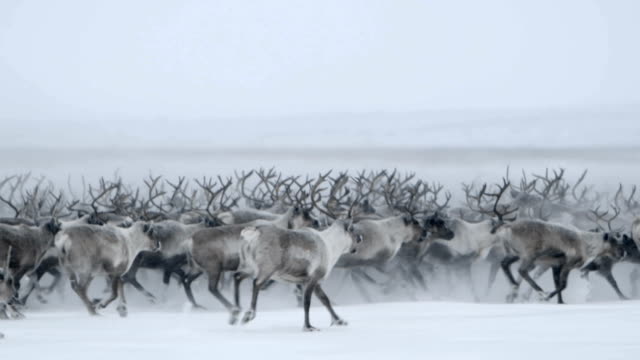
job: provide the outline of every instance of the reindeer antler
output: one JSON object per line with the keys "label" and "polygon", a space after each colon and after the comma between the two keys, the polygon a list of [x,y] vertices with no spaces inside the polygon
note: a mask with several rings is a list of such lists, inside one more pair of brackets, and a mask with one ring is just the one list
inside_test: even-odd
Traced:
{"label": "reindeer antler", "polygon": [[[485,196],[491,198],[495,198],[492,210],[488,211],[480,206],[480,201],[478,201],[479,209],[480,212],[489,215],[495,215],[501,223],[505,221],[504,217],[508,215],[512,214],[518,211],[518,208],[513,209],[509,209],[509,206],[503,206],[502,212],[498,207],[499,203],[502,197],[505,192],[510,186],[510,182],[503,178],[503,184],[501,185],[496,184],[499,190],[495,193],[486,193],[486,183],[483,187],[478,197],[479,199]],[[506,221],[512,221],[516,218],[512,218],[510,219],[506,219]]]}
{"label": "reindeer antler", "polygon": [[315,208],[327,216],[333,219],[337,219],[339,216],[327,208],[322,206],[318,203],[321,202],[322,197],[321,193],[324,189],[319,188],[322,183],[324,183],[331,173],[331,170],[325,174],[319,174],[319,175],[310,192],[310,196],[313,208]]}

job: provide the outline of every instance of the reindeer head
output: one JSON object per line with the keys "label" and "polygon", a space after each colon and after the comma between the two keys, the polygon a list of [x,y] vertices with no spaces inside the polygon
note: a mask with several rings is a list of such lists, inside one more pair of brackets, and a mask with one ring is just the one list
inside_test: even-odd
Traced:
{"label": "reindeer head", "polygon": [[409,215],[406,215],[402,217],[405,227],[408,227],[412,231],[413,235],[411,238],[411,241],[416,241],[420,242],[425,238],[424,230],[419,221],[413,216]]}
{"label": "reindeer head", "polygon": [[424,219],[423,234],[420,241],[422,241],[428,237],[426,236],[431,236],[436,239],[451,240],[456,235],[448,226],[447,221],[437,212],[432,215]]}
{"label": "reindeer head", "polygon": [[205,227],[215,227],[225,225],[225,223],[216,216],[217,217],[201,217],[201,221],[200,222],[204,223]]}
{"label": "reindeer head", "polygon": [[105,224],[105,222],[101,219],[99,215],[95,213],[91,213],[87,219],[87,223],[93,225],[97,225],[101,226]]}
{"label": "reindeer head", "polygon": [[311,215],[311,209],[303,207],[299,205],[295,205],[292,209],[292,214],[289,220],[288,225],[289,229],[298,229],[306,227],[312,227],[317,229],[319,226],[319,221]]}
{"label": "reindeer head", "polygon": [[362,243],[364,239],[362,235],[356,232],[354,225],[352,220],[336,220],[336,223],[338,223],[344,231],[346,235],[351,238],[351,245],[349,251],[350,254],[354,254],[357,253],[358,246]]}
{"label": "reindeer head", "polygon": [[160,238],[154,235],[154,225],[149,223],[142,223],[142,231],[143,235],[146,239],[145,246],[145,250],[154,251],[159,251],[162,247],[161,243]]}
{"label": "reindeer head", "polygon": [[51,218],[44,226],[45,230],[53,235],[55,235],[61,230],[62,226],[59,220],[55,218]]}
{"label": "reindeer head", "polygon": [[608,245],[605,255],[616,261],[620,261],[628,257],[637,258],[640,256],[640,252],[636,244],[629,235],[618,232],[608,232],[603,234],[603,242]]}

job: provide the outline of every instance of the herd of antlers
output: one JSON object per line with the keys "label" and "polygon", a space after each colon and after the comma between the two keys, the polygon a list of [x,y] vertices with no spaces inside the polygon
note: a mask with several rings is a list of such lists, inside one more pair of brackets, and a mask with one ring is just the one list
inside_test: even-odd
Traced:
{"label": "herd of antlers", "polygon": [[[98,218],[111,214],[146,220],[161,220],[192,212],[215,218],[220,212],[243,206],[258,209],[266,209],[282,206],[298,206],[308,211],[315,210],[331,218],[372,215],[383,206],[390,211],[416,216],[429,212],[445,212],[450,205],[452,193],[445,190],[442,184],[417,179],[415,174],[402,174],[397,171],[362,171],[352,175],[346,172],[327,172],[316,177],[286,176],[272,168],[238,172],[232,177],[205,177],[191,181],[184,176],[173,180],[151,175],[143,180],[144,187],[127,186],[117,174],[113,179],[100,178],[95,185],[87,185],[83,178],[83,192],[78,196],[69,184],[66,192],[43,177],[33,177],[30,173],[8,176],[0,181],[0,212],[6,216],[38,223],[44,218],[92,214]],[[593,221],[600,227],[603,223],[611,227],[612,223],[621,212],[636,213],[640,208],[640,203],[636,198],[636,185],[627,194],[622,184],[607,205],[602,195],[593,191],[593,187],[584,184],[587,172],[583,172],[575,182],[571,183],[566,179],[565,170],[546,170],[544,174],[527,175],[524,171],[518,185],[513,185],[508,171],[500,184],[479,186],[463,184],[465,204],[477,219],[495,216],[501,221],[512,220],[518,212],[527,211],[528,216],[547,220],[555,205],[587,210]],[[599,210],[604,205],[613,210]]]}

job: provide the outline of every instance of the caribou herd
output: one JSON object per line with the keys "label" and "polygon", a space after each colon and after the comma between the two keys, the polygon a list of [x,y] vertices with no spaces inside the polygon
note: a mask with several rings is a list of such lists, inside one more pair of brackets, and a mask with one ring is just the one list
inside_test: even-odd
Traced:
{"label": "caribou herd", "polygon": [[[367,299],[367,287],[412,287],[427,290],[433,273],[456,270],[477,299],[483,295],[472,280],[472,265],[481,261],[490,265],[484,293],[496,282],[500,268],[512,290],[505,294],[507,302],[525,301],[535,292],[541,300],[562,302],[572,269],[586,277],[591,271],[602,275],[621,299],[627,299],[627,291],[619,287],[611,269],[620,262],[640,264],[640,217],[640,202],[635,199],[636,188],[620,185],[616,193],[601,193],[585,183],[587,172],[570,182],[563,168],[538,174],[523,173],[517,180],[508,172],[498,183],[464,184],[456,197],[442,185],[395,171],[328,172],[314,176],[289,176],[272,169],[260,169],[222,177],[194,179],[149,176],[138,186],[128,185],[118,176],[88,185],[83,179],[81,192],[69,184],[63,187],[29,174],[8,176],[0,181],[0,245],[0,319],[21,319],[32,295],[43,304],[48,293],[67,281],[92,316],[118,299],[117,311],[122,317],[128,314],[125,290],[129,285],[153,302],[158,299],[136,278],[140,268],[160,272],[165,285],[176,279],[192,306],[199,307],[191,284],[202,276],[208,283],[208,291],[228,310],[231,324],[246,323],[255,319],[259,294],[272,286],[273,281],[295,284],[295,295],[304,310],[304,330],[313,331],[308,314],[313,294],[327,309],[335,326],[348,324],[335,311],[322,283],[338,268]],[[88,289],[96,277],[107,279],[108,292],[100,299],[91,298]],[[253,281],[249,309],[242,314],[240,286],[245,278]],[[640,266],[631,272],[631,296],[637,296]],[[554,288],[545,290],[537,282],[550,269]],[[222,287],[227,278],[233,285],[233,299],[228,299]],[[39,281],[47,273],[53,280],[46,286]],[[519,290],[524,281],[527,289]]]}

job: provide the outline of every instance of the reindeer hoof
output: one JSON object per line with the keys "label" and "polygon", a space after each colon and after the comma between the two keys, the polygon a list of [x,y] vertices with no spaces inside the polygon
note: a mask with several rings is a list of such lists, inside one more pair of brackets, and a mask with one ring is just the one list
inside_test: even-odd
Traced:
{"label": "reindeer hoof", "polygon": [[540,301],[548,301],[556,294],[552,293],[548,293],[543,291],[542,292],[538,292],[538,297]]}
{"label": "reindeer hoof", "polygon": [[334,319],[331,324],[333,326],[347,326],[348,324],[348,322],[342,319],[338,318],[339,319]]}
{"label": "reindeer hoof", "polygon": [[4,334],[0,333],[0,339],[4,339],[5,338]]}
{"label": "reindeer hoof", "polygon": [[123,305],[119,305],[117,308],[117,312],[119,313],[120,317],[127,317],[128,313],[127,307]]}
{"label": "reindeer hoof", "polygon": [[303,329],[304,332],[316,332],[320,331],[320,330],[312,326],[304,326]]}
{"label": "reindeer hoof", "polygon": [[245,324],[254,319],[256,315],[255,312],[256,311],[250,310],[246,312],[245,312],[244,316],[242,320],[242,324]]}
{"label": "reindeer hoof", "polygon": [[241,311],[239,308],[235,308],[231,310],[231,316],[230,314],[229,324],[231,325],[235,325],[238,321]]}
{"label": "reindeer hoof", "polygon": [[157,298],[152,294],[148,292],[144,294],[145,296],[151,304],[156,304],[157,300]]}
{"label": "reindeer hoof", "polygon": [[17,320],[21,320],[26,318],[26,316],[20,312],[18,312],[16,311],[13,315],[13,319]]}
{"label": "reindeer hoof", "polygon": [[508,303],[514,303],[517,297],[517,293],[512,293],[508,295],[507,294],[506,301]]}

